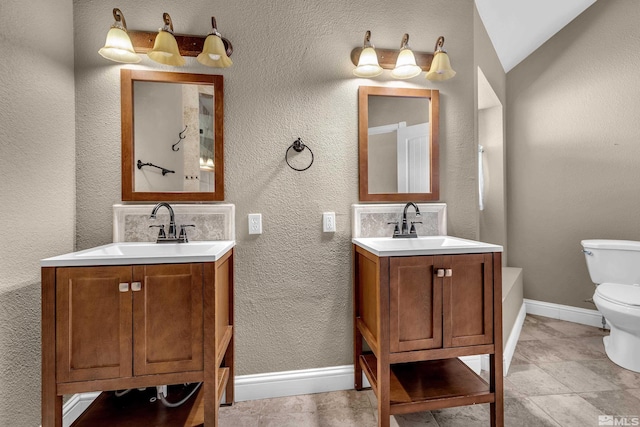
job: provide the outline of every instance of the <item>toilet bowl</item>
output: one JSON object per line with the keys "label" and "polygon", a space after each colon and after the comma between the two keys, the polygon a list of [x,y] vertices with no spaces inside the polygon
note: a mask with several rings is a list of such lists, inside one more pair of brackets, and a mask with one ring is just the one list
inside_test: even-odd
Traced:
{"label": "toilet bowl", "polygon": [[611,328],[611,333],[608,337],[604,337],[605,350],[609,358],[615,363],[625,368],[640,373],[640,286],[606,283],[602,283],[596,289],[593,299],[599,311],[607,320]]}
{"label": "toilet bowl", "polygon": [[610,336],[604,337],[605,351],[610,360],[622,367],[640,373],[640,242],[620,240],[583,240],[582,244],[589,273],[592,281],[598,285],[593,296],[593,300],[600,313],[606,318],[611,330]]}

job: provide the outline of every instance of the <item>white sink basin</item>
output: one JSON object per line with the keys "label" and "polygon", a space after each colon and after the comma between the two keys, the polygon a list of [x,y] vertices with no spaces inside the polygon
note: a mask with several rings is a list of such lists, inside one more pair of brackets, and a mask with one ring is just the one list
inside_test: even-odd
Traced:
{"label": "white sink basin", "polygon": [[476,241],[449,236],[426,236],[415,238],[393,238],[389,237],[377,238],[352,238],[353,243],[374,254],[380,256],[401,256],[424,255],[451,254],[494,252],[502,252],[502,246]]}
{"label": "white sink basin", "polygon": [[114,243],[41,260],[41,267],[108,265],[145,264],[175,263],[196,262],[211,262],[219,259],[235,245],[235,241],[197,241],[186,243],[164,243],[160,244],[149,242],[128,242]]}

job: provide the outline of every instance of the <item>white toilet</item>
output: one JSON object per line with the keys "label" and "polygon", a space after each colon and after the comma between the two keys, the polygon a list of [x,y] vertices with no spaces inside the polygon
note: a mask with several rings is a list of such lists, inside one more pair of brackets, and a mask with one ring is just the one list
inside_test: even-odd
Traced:
{"label": "white toilet", "polygon": [[599,311],[606,319],[611,329],[610,335],[604,338],[604,344],[607,356],[615,363],[622,367],[640,373],[640,242],[636,241],[616,240],[584,240],[581,242],[591,280],[598,285],[593,297],[594,302]]}

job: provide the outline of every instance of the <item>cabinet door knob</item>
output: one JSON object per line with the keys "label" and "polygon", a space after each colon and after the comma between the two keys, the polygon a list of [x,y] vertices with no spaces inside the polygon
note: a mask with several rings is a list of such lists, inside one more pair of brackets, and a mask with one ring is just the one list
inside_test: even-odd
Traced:
{"label": "cabinet door knob", "polygon": [[131,285],[131,289],[136,292],[141,290],[141,282],[132,282]]}
{"label": "cabinet door knob", "polygon": [[452,269],[446,269],[445,273],[445,277],[451,277],[452,275]]}
{"label": "cabinet door knob", "polygon": [[128,292],[129,290],[129,283],[119,283],[119,291],[122,292]]}
{"label": "cabinet door knob", "polygon": [[436,272],[437,277],[445,277],[445,270],[443,269],[437,269]]}

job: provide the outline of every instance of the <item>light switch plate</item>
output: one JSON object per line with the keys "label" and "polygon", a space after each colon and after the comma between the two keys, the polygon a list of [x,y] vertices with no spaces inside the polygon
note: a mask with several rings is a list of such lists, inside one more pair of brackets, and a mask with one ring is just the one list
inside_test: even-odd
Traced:
{"label": "light switch plate", "polygon": [[262,234],[262,217],[260,213],[256,213],[258,214],[249,214],[248,217],[249,234]]}

